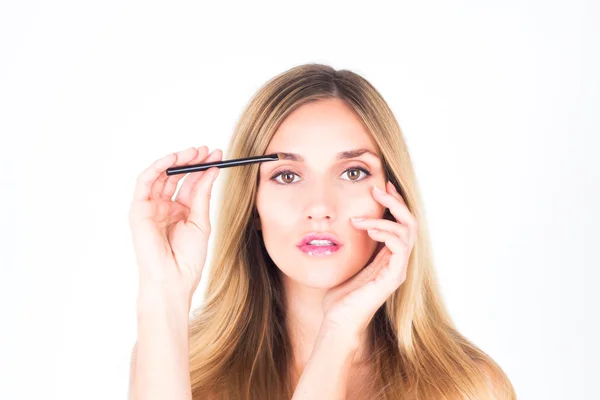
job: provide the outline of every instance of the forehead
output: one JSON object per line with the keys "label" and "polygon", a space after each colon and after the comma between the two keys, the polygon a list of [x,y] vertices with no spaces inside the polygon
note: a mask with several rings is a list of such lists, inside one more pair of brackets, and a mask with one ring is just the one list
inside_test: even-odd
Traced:
{"label": "forehead", "polygon": [[341,151],[358,148],[366,148],[376,151],[376,145],[360,119],[344,102],[338,99],[327,99],[303,105],[290,114],[281,124],[267,147],[266,154],[278,151],[286,151],[303,154],[308,160],[312,157],[332,157]]}

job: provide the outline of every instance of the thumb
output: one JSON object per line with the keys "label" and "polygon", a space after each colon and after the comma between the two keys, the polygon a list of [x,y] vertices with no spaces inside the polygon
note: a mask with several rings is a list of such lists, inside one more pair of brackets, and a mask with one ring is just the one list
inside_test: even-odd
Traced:
{"label": "thumb", "polygon": [[210,201],[214,182],[220,172],[220,168],[214,167],[208,169],[202,178],[199,179],[194,188],[191,201],[191,209],[187,220],[195,224],[200,229],[207,234],[209,234],[211,230],[210,217]]}

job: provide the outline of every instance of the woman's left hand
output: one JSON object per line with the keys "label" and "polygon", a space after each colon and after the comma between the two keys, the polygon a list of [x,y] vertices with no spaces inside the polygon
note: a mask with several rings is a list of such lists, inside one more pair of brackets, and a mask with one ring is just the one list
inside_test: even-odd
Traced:
{"label": "woman's left hand", "polygon": [[365,332],[368,325],[375,313],[406,279],[406,272],[408,261],[416,240],[418,227],[416,220],[407,208],[406,204],[389,181],[386,185],[386,193],[380,193],[372,189],[373,197],[380,203],[388,208],[397,222],[382,219],[368,218],[358,222],[352,222],[357,229],[374,229],[378,231],[368,233],[374,240],[385,243],[373,261],[366,267],[349,280],[329,290],[323,301],[324,318],[321,330],[333,330],[347,334],[353,335],[353,339],[357,339]]}

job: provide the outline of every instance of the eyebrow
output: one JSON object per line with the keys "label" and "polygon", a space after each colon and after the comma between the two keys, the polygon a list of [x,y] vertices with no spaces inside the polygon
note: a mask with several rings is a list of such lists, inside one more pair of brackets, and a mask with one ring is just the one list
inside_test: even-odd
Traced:
{"label": "eyebrow", "polygon": [[[375,157],[380,158],[378,154],[373,151],[369,149],[363,148],[355,149],[338,153],[336,157],[337,160],[342,160],[347,159],[356,158],[364,154],[369,154]],[[299,162],[303,162],[306,160],[300,155],[295,153],[281,152],[277,152],[282,160],[287,160]]]}

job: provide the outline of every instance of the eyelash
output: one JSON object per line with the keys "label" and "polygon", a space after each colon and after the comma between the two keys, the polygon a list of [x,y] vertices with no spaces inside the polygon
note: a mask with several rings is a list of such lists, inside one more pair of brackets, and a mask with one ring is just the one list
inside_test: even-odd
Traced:
{"label": "eyelash", "polygon": [[[370,171],[362,167],[358,166],[352,166],[348,168],[342,173],[345,173],[350,170],[359,170],[365,173],[366,177],[362,179],[358,180],[353,180],[355,181],[349,180],[350,182],[356,183],[366,179],[370,176],[372,175]],[[299,175],[290,170],[284,170],[278,172],[272,176],[271,176],[270,180],[274,180],[277,184],[286,186],[290,185],[294,183],[283,183],[279,182],[274,178],[276,178],[286,173],[290,173],[295,175]]]}

